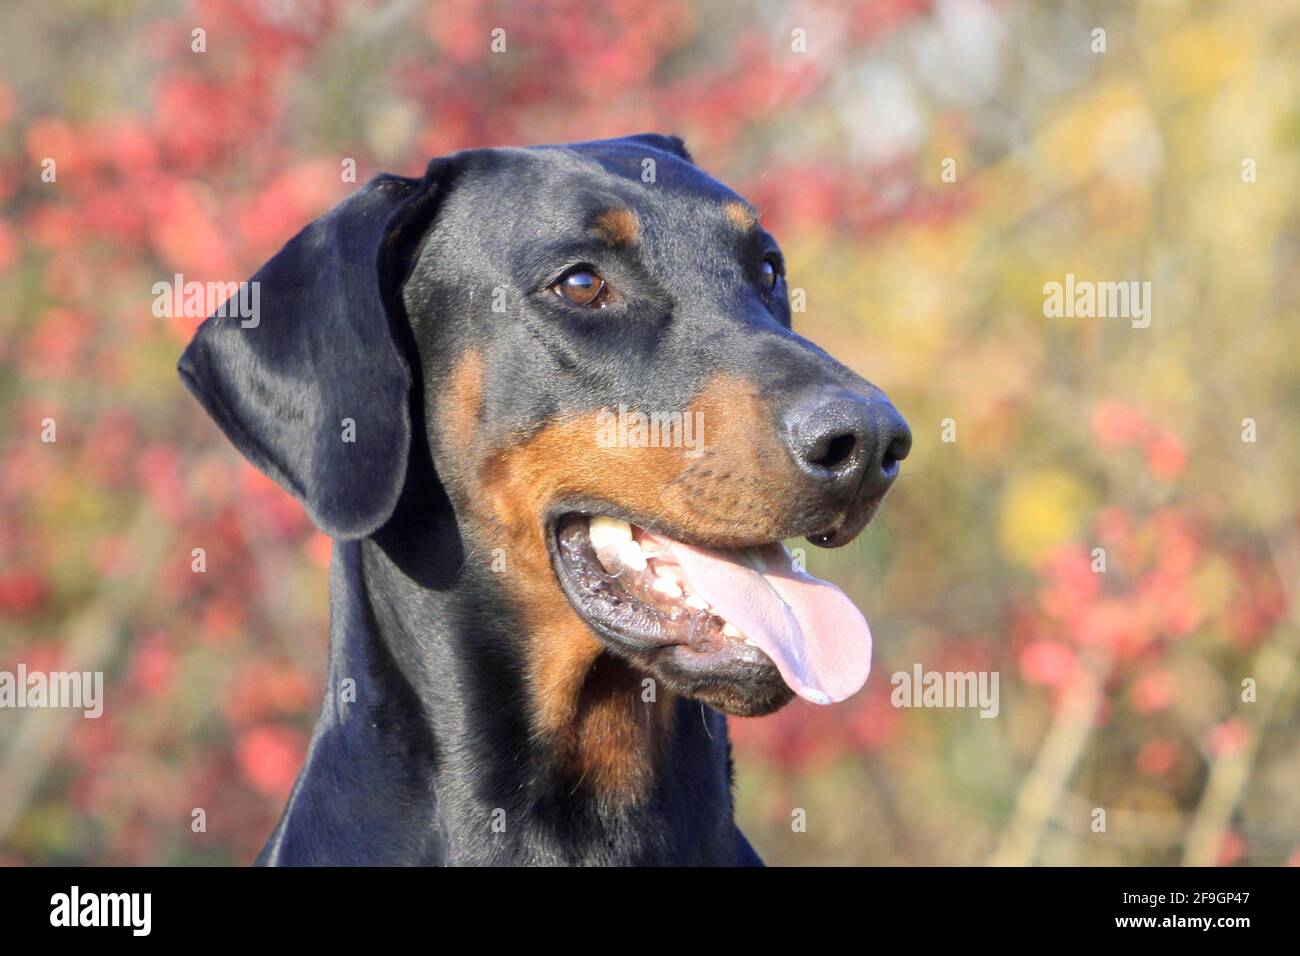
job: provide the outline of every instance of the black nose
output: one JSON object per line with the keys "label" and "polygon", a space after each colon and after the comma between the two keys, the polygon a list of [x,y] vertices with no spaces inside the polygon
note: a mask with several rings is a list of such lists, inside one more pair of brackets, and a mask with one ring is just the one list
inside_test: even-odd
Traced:
{"label": "black nose", "polygon": [[898,475],[900,461],[910,452],[911,436],[908,426],[892,404],[882,398],[871,401],[853,394],[841,391],[831,394],[821,393],[801,399],[786,412],[784,420],[787,445],[795,461],[804,473],[819,483],[826,491],[850,493],[861,485],[868,496],[883,493]]}

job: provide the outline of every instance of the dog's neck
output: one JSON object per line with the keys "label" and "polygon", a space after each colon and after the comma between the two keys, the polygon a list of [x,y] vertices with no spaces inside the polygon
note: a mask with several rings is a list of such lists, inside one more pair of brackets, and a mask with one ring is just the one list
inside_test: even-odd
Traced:
{"label": "dog's neck", "polygon": [[599,652],[576,678],[566,719],[539,724],[538,684],[520,647],[525,638],[484,561],[467,560],[454,525],[444,521],[415,547],[413,535],[336,544],[331,573],[331,653],[322,711],[305,767],[261,862],[471,863],[736,863],[738,835],[732,819],[729,748],[724,717],[709,708],[686,700],[648,701],[635,674],[619,660]]}

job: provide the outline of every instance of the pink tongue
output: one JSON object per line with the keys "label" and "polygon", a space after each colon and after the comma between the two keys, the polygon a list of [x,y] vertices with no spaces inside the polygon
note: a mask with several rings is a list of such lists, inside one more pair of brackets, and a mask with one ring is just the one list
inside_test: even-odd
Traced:
{"label": "pink tongue", "polygon": [[871,634],[866,620],[850,600],[834,585],[792,568],[788,552],[779,544],[736,550],[698,548],[646,531],[644,536],[670,552],[679,563],[692,588],[724,618],[736,626],[775,663],[787,685],[804,699],[819,704],[838,702],[857,692],[867,680],[871,656]]}

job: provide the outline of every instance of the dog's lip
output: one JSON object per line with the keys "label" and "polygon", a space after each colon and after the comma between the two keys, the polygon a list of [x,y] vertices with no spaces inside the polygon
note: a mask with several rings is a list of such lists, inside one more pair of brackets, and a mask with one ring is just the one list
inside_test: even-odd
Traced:
{"label": "dog's lip", "polygon": [[698,547],[733,549],[764,546],[792,537],[798,537],[797,533],[774,539],[764,536],[700,534],[668,523],[659,518],[647,517],[614,504],[583,502],[552,508],[545,522],[549,544],[554,544],[555,533],[561,521],[569,516],[594,517],[606,517],[625,521],[634,526]]}
{"label": "dog's lip", "polygon": [[861,483],[852,500],[837,521],[824,528],[806,535],[806,539],[813,545],[824,548],[838,548],[848,544],[859,536],[878,511],[886,492],[871,494],[865,492]]}
{"label": "dog's lip", "polygon": [[[785,529],[778,536],[743,533],[700,533],[670,523],[659,517],[648,517],[613,503],[585,500],[558,504],[547,511],[544,523],[548,545],[553,548],[555,533],[560,521],[571,514],[589,518],[600,516],[618,519],[648,531],[697,547],[729,550],[761,547],[799,538],[803,538],[821,547],[839,547],[852,541],[866,526],[875,515],[883,496],[849,505],[832,523],[811,521]],[[815,538],[832,537],[837,543],[823,544]]]}
{"label": "dog's lip", "polygon": [[822,531],[807,535],[805,539],[815,546],[831,549],[843,547],[857,538],[878,511],[883,496],[876,496],[863,502],[858,506],[852,509],[837,523]]}

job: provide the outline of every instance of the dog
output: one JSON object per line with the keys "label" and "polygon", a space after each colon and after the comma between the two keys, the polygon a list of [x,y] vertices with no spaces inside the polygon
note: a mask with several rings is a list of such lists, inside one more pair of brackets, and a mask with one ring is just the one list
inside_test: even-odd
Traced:
{"label": "dog", "polygon": [[806,574],[779,542],[799,536],[826,548],[847,544],[871,519],[911,447],[908,427],[883,392],[793,332],[784,260],[752,206],[697,167],[680,137],[646,134],[576,144],[468,150],[430,161],[422,179],[382,174],[299,233],[253,276],[261,299],[256,323],[219,311],[200,326],[178,364],[182,379],[238,451],[297,498],[333,544],[330,578],[331,651],[322,712],[285,811],[256,862],[268,865],[542,864],[569,865],[762,865],[734,820],[732,762],[725,715],[768,715],[798,696],[823,705],[859,690],[869,671],[871,635],[861,614],[836,587]]}

